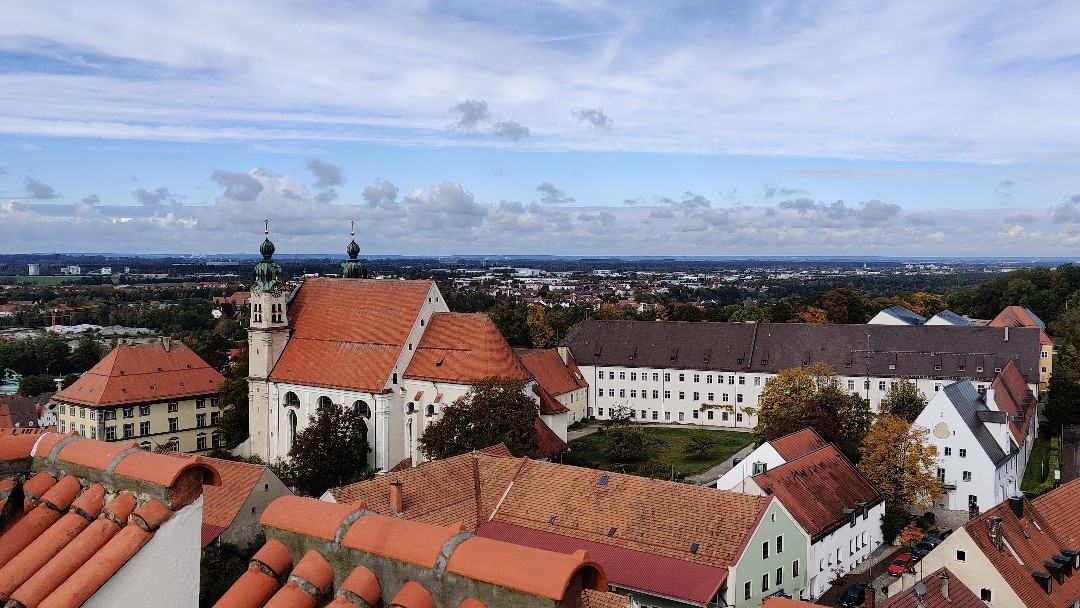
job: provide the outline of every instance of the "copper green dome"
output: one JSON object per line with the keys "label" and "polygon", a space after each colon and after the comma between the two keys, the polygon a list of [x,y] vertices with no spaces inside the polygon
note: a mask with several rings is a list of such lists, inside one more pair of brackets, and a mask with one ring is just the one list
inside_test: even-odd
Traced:
{"label": "copper green dome", "polygon": [[272,256],[275,251],[275,247],[271,241],[267,237],[260,246],[259,250],[265,261],[271,260]]}
{"label": "copper green dome", "polygon": [[264,259],[255,265],[254,270],[254,277],[256,285],[261,291],[272,291],[276,289],[281,289],[283,285],[283,272],[281,268],[272,258],[275,248],[273,244],[268,238],[268,221],[264,233],[267,235],[259,249],[259,250]]}
{"label": "copper green dome", "polygon": [[[361,264],[357,259],[360,249],[354,238],[347,246],[347,254],[350,258],[342,264],[342,276],[346,278],[361,278],[363,270]],[[351,236],[355,236],[354,227],[351,231]]]}

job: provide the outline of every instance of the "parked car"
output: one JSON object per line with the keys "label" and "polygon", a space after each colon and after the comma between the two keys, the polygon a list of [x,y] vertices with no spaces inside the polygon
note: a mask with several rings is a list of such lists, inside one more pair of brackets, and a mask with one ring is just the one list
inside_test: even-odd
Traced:
{"label": "parked car", "polygon": [[849,586],[843,593],[839,602],[839,608],[856,608],[863,605],[865,601],[865,592],[867,587],[867,583],[856,583]]}
{"label": "parked car", "polygon": [[910,553],[899,553],[891,563],[888,568],[888,574],[892,576],[900,576],[905,572],[911,572],[915,561]]}
{"label": "parked car", "polygon": [[922,539],[923,542],[928,542],[936,546],[945,540],[953,531],[952,529],[945,527],[938,527],[927,532]]}
{"label": "parked car", "polygon": [[929,553],[936,547],[936,543],[931,543],[924,540],[914,545],[910,553],[914,561],[919,561]]}

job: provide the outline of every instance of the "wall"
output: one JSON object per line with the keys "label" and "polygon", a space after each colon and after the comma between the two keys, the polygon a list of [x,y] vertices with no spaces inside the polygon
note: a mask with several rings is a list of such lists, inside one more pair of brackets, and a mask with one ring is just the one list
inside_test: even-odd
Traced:
{"label": "wall", "polygon": [[[141,444],[148,443],[145,447],[152,449],[165,445],[175,438],[179,445],[179,451],[192,453],[207,452],[213,448],[216,425],[211,423],[214,415],[220,416],[221,408],[216,405],[218,398],[215,394],[176,400],[177,412],[169,412],[169,401],[146,404],[150,409],[148,415],[140,414],[140,404],[99,408],[61,404],[57,409],[59,421],[65,424],[61,431],[77,430],[83,435],[93,439],[108,440],[107,427],[113,427],[115,434],[113,441],[134,441]],[[143,422],[150,422],[150,434],[141,434],[140,429]],[[129,438],[124,435],[124,424],[131,424],[133,433]],[[198,435],[204,435],[206,443],[204,449],[198,449]],[[177,418],[177,431],[170,431],[169,418]],[[197,417],[204,414],[204,426],[197,426]],[[131,409],[132,417],[124,417],[124,409]],[[115,414],[115,419],[106,419],[109,413]]]}
{"label": "wall", "polygon": [[[928,429],[928,442],[937,447],[939,466],[945,469],[945,482],[956,486],[956,490],[947,490],[941,505],[950,510],[968,510],[968,495],[975,495],[981,510],[986,510],[998,502],[998,471],[947,396],[943,393],[934,397],[915,421],[916,425]],[[939,438],[934,434],[939,424],[944,424],[940,429],[949,431],[947,438]],[[963,471],[971,471],[971,481],[963,481]],[[944,455],[946,446],[952,450],[951,456]],[[966,450],[966,457],[960,458],[960,449]]]}
{"label": "wall", "polygon": [[742,461],[719,478],[716,484],[717,489],[723,490],[744,491],[744,481],[754,474],[753,463],[758,462],[765,462],[768,469],[772,469],[786,462],[767,441],[759,446]]}
{"label": "wall", "polygon": [[[796,598],[806,588],[807,574],[807,558],[809,550],[809,537],[775,498],[769,504],[762,519],[729,576],[727,602],[731,605],[741,607],[753,607],[760,606],[764,598],[781,589]],[[779,586],[775,582],[776,569],[783,567],[784,580]],[[775,538],[783,535],[783,551],[778,554],[775,549]],[[769,558],[762,560],[762,545],[767,541],[770,546]],[[799,561],[799,576],[792,576],[792,561]],[[762,579],[765,574],[769,574],[769,588],[762,592]],[[751,598],[746,600],[744,594],[745,582],[750,582]]]}
{"label": "wall", "polygon": [[[997,608],[1025,608],[1023,604],[979,548],[975,545],[966,528],[959,528],[935,549],[925,556],[916,569],[916,574],[899,577],[889,588],[889,596],[894,595],[904,589],[911,588],[919,578],[918,573],[931,573],[942,567],[946,567],[978,597],[981,588],[990,588],[992,593],[992,607]],[[965,552],[965,561],[961,562],[956,559],[957,548]]]}
{"label": "wall", "polygon": [[202,520],[202,497],[177,512],[156,531],[153,537],[92,596],[83,604],[84,608],[113,608],[125,606],[152,606],[156,608],[197,608],[199,600],[200,564],[200,544]]}
{"label": "wall", "polygon": [[263,531],[259,521],[265,509],[274,499],[293,494],[273,473],[269,468],[265,468],[262,475],[239,510],[230,527],[221,534],[219,542],[240,547],[245,547],[254,542]]}
{"label": "wall", "polygon": [[[811,546],[807,574],[810,578],[808,589],[812,598],[818,598],[831,587],[831,582],[835,577],[833,567],[842,569],[841,574],[846,573],[869,557],[870,553],[882,543],[881,518],[884,512],[884,501],[867,510],[866,516],[857,516],[855,527],[845,524]],[[840,555],[839,562],[837,558],[838,550]]]}

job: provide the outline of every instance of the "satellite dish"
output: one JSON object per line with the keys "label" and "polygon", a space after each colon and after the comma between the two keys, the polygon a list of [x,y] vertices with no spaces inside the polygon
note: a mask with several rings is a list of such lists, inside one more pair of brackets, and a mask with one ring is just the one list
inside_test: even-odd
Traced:
{"label": "satellite dish", "polygon": [[917,582],[914,587],[915,592],[920,598],[926,594],[926,586],[921,582]]}

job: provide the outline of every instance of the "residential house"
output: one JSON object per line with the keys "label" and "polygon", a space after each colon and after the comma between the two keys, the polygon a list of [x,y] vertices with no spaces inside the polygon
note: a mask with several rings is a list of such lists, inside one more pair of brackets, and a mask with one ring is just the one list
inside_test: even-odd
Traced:
{"label": "residential house", "polygon": [[599,607],[626,608],[626,602],[608,592],[605,570],[585,551],[563,554],[489,539],[464,531],[461,526],[431,524],[372,513],[361,504],[343,505],[296,497],[282,497],[271,503],[261,518],[267,540],[251,561],[249,568],[215,605],[219,608],[242,608],[325,605],[327,598],[333,608],[369,608],[376,605],[403,608],[595,608]]}
{"label": "residential house", "polygon": [[808,580],[805,597],[818,598],[830,588],[833,580],[860,565],[882,543],[881,520],[885,508],[883,496],[832,444],[827,444],[771,467],[760,461],[755,461],[753,474],[734,486],[735,491],[776,497],[810,536],[806,563]]}
{"label": "residential house", "polygon": [[927,325],[949,325],[965,327],[975,326],[975,323],[971,320],[946,309],[929,318],[925,323]]}
{"label": "residential house", "polygon": [[892,386],[902,378],[908,378],[928,397],[956,380],[971,380],[986,387],[1009,361],[1013,360],[1036,394],[1040,357],[1039,330],[1031,328],[809,324],[786,324],[585,320],[564,340],[589,386],[589,403],[600,420],[625,414],[639,422],[684,423],[726,427],[753,428],[758,422],[754,413],[768,380],[783,370],[823,363],[835,371],[841,387],[868,400],[875,411]]}
{"label": "residential house", "polygon": [[216,429],[221,413],[218,392],[224,377],[181,342],[163,338],[150,344],[119,344],[96,365],[68,387],[56,393],[49,405],[57,411],[60,432],[77,431],[85,437],[111,442],[134,441],[147,450],[164,450],[205,453],[222,443]]}
{"label": "residential house", "polygon": [[517,351],[522,363],[536,381],[538,385],[552,396],[567,410],[568,416],[567,423],[571,425],[589,416],[588,397],[588,385],[577,366],[569,349],[565,347],[558,348],[529,350],[523,349]]}
{"label": "residential house", "polygon": [[635,606],[662,607],[759,606],[765,597],[776,594],[800,594],[806,587],[809,537],[779,500],[773,497],[720,491],[696,486],[527,459],[510,458],[496,449],[444,459],[329,491],[322,499],[339,503],[362,505],[377,513],[440,525],[459,523],[480,536],[568,554],[584,550],[606,570],[611,590],[634,597]]}
{"label": "residential house", "polygon": [[[948,568],[943,566],[928,574],[919,581],[915,581],[909,586],[876,602],[877,608],[985,608],[990,604],[981,600],[977,594]],[[867,593],[876,592],[876,589],[867,589]],[[870,608],[871,604],[867,602],[866,607]],[[921,583],[922,587],[917,587],[917,583]]]}
{"label": "residential house", "polygon": [[1047,334],[1045,323],[1029,309],[1019,306],[1008,306],[988,324],[995,327],[1035,328],[1039,330],[1040,351],[1039,374],[1039,390],[1042,391],[1047,389],[1053,366],[1054,343]]}
{"label": "residential house", "polygon": [[868,323],[876,325],[922,325],[927,323],[927,318],[912,311],[901,305],[896,305],[881,311],[874,316]]}
{"label": "residential house", "polygon": [[46,608],[140,606],[168,608],[195,608],[199,602],[199,531],[202,519],[202,489],[220,482],[216,471],[200,462],[133,449],[135,444],[124,445],[87,439],[75,433],[61,434],[34,429],[4,429],[0,431],[0,600],[6,606]]}
{"label": "residential house", "polygon": [[52,393],[48,393],[43,400],[41,397],[23,397],[16,395],[0,395],[0,428],[28,428],[49,426],[51,414],[45,406]]}
{"label": "residential house", "polygon": [[828,445],[811,426],[801,430],[761,444],[717,480],[716,487],[721,490],[743,491],[743,486],[752,476],[794,460]]}
{"label": "residential house", "polygon": [[274,246],[267,238],[260,248],[264,259],[256,265],[252,291],[249,335],[249,450],[267,462],[287,457],[297,435],[321,406],[334,406],[358,410],[368,422],[367,439],[373,450],[368,465],[386,471],[405,461],[420,463],[419,439],[429,425],[437,421],[447,405],[463,398],[476,383],[493,376],[523,381],[525,394],[537,404],[538,444],[548,450],[536,455],[546,457],[565,450],[566,411],[533,389],[536,383],[486,314],[450,313],[436,284],[429,280],[360,279],[359,246],[353,241],[348,248],[350,259],[343,264],[343,278],[306,278],[291,292],[285,289],[281,267],[273,261]]}
{"label": "residential house", "polygon": [[[959,581],[976,593],[983,604],[997,608],[1075,608],[1080,605],[1080,552],[1080,518],[1076,507],[1080,502],[1080,481],[1073,481],[1033,500],[1017,495],[973,518],[922,559],[922,572],[931,572],[947,567]],[[898,589],[912,587],[912,575],[903,575],[889,590],[892,596]]]}
{"label": "residential house", "polygon": [[915,425],[929,430],[928,441],[938,449],[937,477],[946,490],[941,505],[950,510],[968,510],[973,507],[986,508],[1001,502],[1019,490],[1037,432],[1038,416],[1038,403],[1015,363],[1010,361],[992,383],[981,389],[970,381],[958,382],[947,386],[933,397],[915,421]]}

